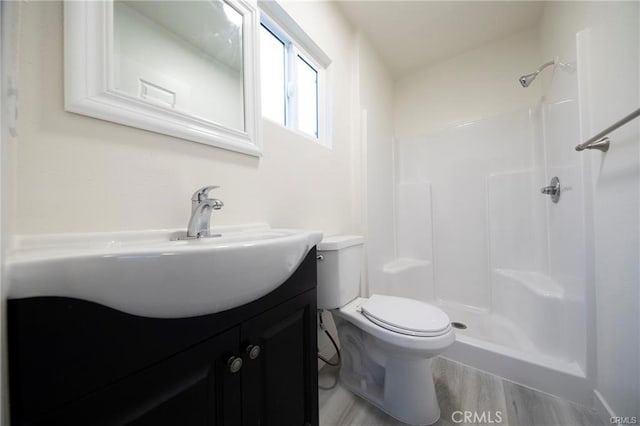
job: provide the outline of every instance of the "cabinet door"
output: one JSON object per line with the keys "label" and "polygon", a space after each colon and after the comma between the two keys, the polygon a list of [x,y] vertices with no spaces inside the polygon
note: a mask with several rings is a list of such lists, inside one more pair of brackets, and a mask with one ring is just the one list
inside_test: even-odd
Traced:
{"label": "cabinet door", "polygon": [[83,425],[183,426],[241,425],[241,378],[242,370],[232,373],[227,363],[230,357],[238,354],[240,327],[235,327],[192,348],[146,369],[75,403],[45,420],[42,424],[53,425]]}
{"label": "cabinet door", "polygon": [[[243,323],[241,334],[244,362],[242,378],[243,382],[243,425],[301,426],[318,424],[317,377],[317,344],[315,315],[316,311],[316,294],[314,289],[303,294]],[[259,355],[252,359],[250,349],[257,345],[260,349]]]}

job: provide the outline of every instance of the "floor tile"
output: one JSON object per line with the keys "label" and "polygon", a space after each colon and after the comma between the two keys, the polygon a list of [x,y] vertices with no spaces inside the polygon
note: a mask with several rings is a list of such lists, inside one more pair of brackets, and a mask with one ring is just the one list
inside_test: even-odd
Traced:
{"label": "floor tile", "polygon": [[[507,409],[506,409],[502,381],[499,377],[441,358],[435,358],[432,367],[438,400],[441,409],[440,424],[445,425],[459,424],[463,425],[472,424],[478,425],[487,424],[494,424],[498,420],[502,420],[502,424],[506,424]],[[466,411],[477,416],[470,422],[464,422]]]}
{"label": "floor tile", "polygon": [[[499,425],[523,426],[603,426],[593,410],[504,380],[497,376],[487,373],[441,358],[435,358],[432,365],[437,395],[441,410],[441,418],[435,425],[440,426],[469,425],[497,425],[498,411],[502,421]],[[319,384],[320,426],[400,426],[405,424],[393,418],[346,389],[337,380],[338,368],[326,366],[319,372]],[[473,419],[469,422],[464,422],[464,411],[486,417]]]}
{"label": "floor tile", "polygon": [[510,426],[589,426],[602,425],[594,411],[587,408],[553,396],[533,390],[511,382],[503,380],[503,384],[507,407],[509,422]]}

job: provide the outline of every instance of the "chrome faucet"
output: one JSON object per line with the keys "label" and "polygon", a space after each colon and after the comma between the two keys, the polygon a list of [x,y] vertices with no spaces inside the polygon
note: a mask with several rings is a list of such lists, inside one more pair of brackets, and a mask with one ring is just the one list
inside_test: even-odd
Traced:
{"label": "chrome faucet", "polygon": [[206,186],[195,192],[192,197],[192,214],[189,222],[186,239],[190,239],[212,237],[219,236],[219,234],[210,234],[210,225],[211,215],[213,210],[220,210],[224,205],[221,200],[208,197],[208,192],[219,187],[220,186]]}

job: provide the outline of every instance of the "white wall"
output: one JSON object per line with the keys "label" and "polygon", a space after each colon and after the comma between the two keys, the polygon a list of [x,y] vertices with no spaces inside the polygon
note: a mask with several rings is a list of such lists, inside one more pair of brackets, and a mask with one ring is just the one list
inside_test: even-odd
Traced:
{"label": "white wall", "polygon": [[[591,24],[591,3],[578,1],[574,2],[553,1],[546,3],[540,23],[539,36],[540,46],[543,62],[556,59],[566,52],[570,51],[575,45],[576,33],[584,28],[588,28]],[[538,77],[542,82],[542,93],[546,93],[553,73],[545,72]]]}
{"label": "white wall", "polygon": [[[85,232],[186,227],[190,214],[190,196],[195,189],[206,184],[217,184],[223,186],[215,195],[225,202],[225,208],[214,215],[213,223],[232,224],[261,221],[277,226],[320,228],[328,234],[359,232],[360,213],[351,201],[360,195],[360,183],[352,174],[352,160],[359,157],[358,141],[351,139],[351,103],[350,90],[352,85],[353,31],[331,2],[285,3],[284,7],[331,58],[333,115],[333,150],[327,149],[268,121],[264,122],[264,156],[260,159],[69,113],[63,110],[62,2],[23,2],[19,45],[20,101],[16,172],[13,180],[17,196],[10,213],[14,219],[13,232],[19,234]],[[326,22],[332,22],[331,31],[326,31]]]}
{"label": "white wall", "polygon": [[10,222],[9,205],[14,195],[10,182],[14,175],[15,165],[15,151],[14,147],[17,140],[12,134],[10,128],[14,125],[15,113],[13,93],[10,89],[14,87],[17,76],[17,45],[16,40],[19,18],[19,8],[17,2],[3,2],[0,6],[0,36],[1,40],[0,75],[1,80],[0,141],[1,179],[0,194],[1,198],[0,207],[0,336],[0,425],[8,425],[8,405],[8,382],[6,312],[6,294],[5,261],[7,250],[10,246],[11,230]]}
{"label": "white wall", "polygon": [[367,296],[372,293],[384,293],[385,279],[383,272],[384,264],[396,258],[394,228],[394,186],[392,113],[393,97],[393,84],[389,73],[377,54],[363,36],[359,34],[358,71],[361,120],[361,144],[366,147],[363,157],[364,180],[366,199],[365,206],[366,220],[367,285],[362,294]]}
{"label": "white wall", "polygon": [[[640,124],[637,120],[610,135],[612,143],[609,153],[603,154],[597,151],[581,153],[582,165],[585,169],[585,179],[593,179],[593,189],[585,195],[586,224],[594,226],[591,237],[592,253],[586,253],[587,261],[592,260],[592,269],[587,265],[586,289],[588,313],[594,317],[589,322],[587,371],[596,389],[596,405],[604,422],[609,424],[609,416],[640,416],[640,337],[637,326],[640,322],[640,272],[639,268],[640,208]],[[588,70],[581,87],[582,121],[582,139],[586,139],[640,106],[640,12],[637,2],[603,2],[599,3],[553,2],[546,5],[541,24],[541,48],[545,58],[557,55],[575,43],[575,32],[590,27],[580,38],[586,51]],[[545,94],[552,90],[551,75],[544,75]],[[575,158],[575,152],[566,152],[566,158]]]}
{"label": "white wall", "polygon": [[[353,71],[354,81],[351,93],[353,99],[350,119],[354,125],[352,132],[352,139],[360,141],[362,150],[355,150],[352,166],[352,172],[356,181],[360,181],[362,190],[360,198],[355,193],[354,202],[361,204],[353,209],[362,212],[362,228],[356,232],[365,235],[365,255],[367,259],[361,281],[361,294],[365,296],[384,287],[383,265],[395,257],[394,234],[393,188],[394,184],[392,132],[392,81],[387,69],[364,36],[359,32],[355,38]],[[322,332],[319,336],[319,346],[321,354],[327,358],[332,357],[336,351]],[[333,322],[329,315],[325,315],[324,320],[333,336],[337,336]]]}
{"label": "white wall", "polygon": [[[610,412],[603,415],[605,422],[609,415],[640,417],[640,336],[638,332],[640,320],[640,118],[610,134],[611,148],[606,154],[585,153],[592,158],[596,176],[594,196],[596,312],[597,324],[597,376],[598,408],[607,403]],[[638,2],[622,3],[593,3],[590,57],[591,61],[590,100],[590,133],[594,134],[636,109],[640,106],[640,8]]]}
{"label": "white wall", "polygon": [[[6,325],[4,285],[5,279],[4,252],[5,249],[2,229],[0,226],[0,361],[0,424],[5,425],[5,415],[7,406],[6,383],[5,377],[7,372],[6,367],[7,354],[6,349]],[[2,42],[0,49],[0,111],[0,200],[2,196],[2,188],[4,180],[2,176],[3,171],[2,162],[4,155],[4,142],[8,137],[5,115],[6,101],[4,88],[7,86],[5,79],[8,74],[5,70],[4,50],[7,48],[5,38],[8,33],[5,29],[5,21],[4,23],[5,10],[4,3],[0,7],[0,35]],[[0,208],[0,224],[1,226],[3,215]]]}
{"label": "white wall", "polygon": [[398,81],[395,87],[394,123],[395,135],[398,139],[432,132],[467,122],[526,108],[533,106],[540,98],[540,86],[533,85],[524,91],[516,79],[521,75],[533,71],[540,65],[541,56],[539,48],[537,28],[532,28],[490,43],[419,71]]}

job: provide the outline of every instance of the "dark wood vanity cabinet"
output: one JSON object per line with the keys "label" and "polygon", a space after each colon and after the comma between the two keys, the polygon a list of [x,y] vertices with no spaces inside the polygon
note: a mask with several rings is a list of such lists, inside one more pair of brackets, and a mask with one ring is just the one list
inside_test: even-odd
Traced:
{"label": "dark wood vanity cabinet", "polygon": [[[315,329],[315,292],[311,292],[285,303],[278,308],[266,312],[242,324],[241,337],[245,346],[245,354],[250,354],[253,345],[260,345],[260,354],[254,360],[249,356],[243,366],[242,382],[243,404],[243,425],[298,425],[317,424],[317,342],[312,342],[308,339],[316,339]],[[313,326],[314,332],[308,332],[310,322]]]}
{"label": "dark wood vanity cabinet", "polygon": [[129,425],[133,426],[154,425],[186,425],[191,426],[227,424],[242,424],[241,381],[239,374],[231,374],[225,364],[225,359],[239,344],[239,331],[237,327],[192,348],[77,400],[34,421],[26,420],[23,424],[90,425]]}
{"label": "dark wood vanity cabinet", "polygon": [[10,397],[12,425],[120,425],[143,426],[268,425],[318,425],[315,250],[311,251],[295,273],[280,287],[257,301],[228,311],[200,317],[179,319],[158,319],[137,317],[89,302],[64,298],[36,298],[8,300],[9,324]]}

